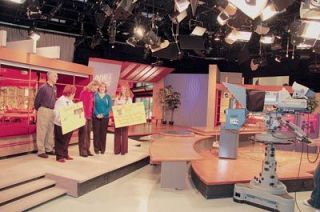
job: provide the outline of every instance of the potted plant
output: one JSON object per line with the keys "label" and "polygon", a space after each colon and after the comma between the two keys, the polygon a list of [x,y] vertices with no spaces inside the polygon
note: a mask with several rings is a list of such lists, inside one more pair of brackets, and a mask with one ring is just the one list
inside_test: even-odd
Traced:
{"label": "potted plant", "polygon": [[165,88],[161,88],[159,91],[159,101],[162,108],[162,118],[161,122],[162,124],[166,124],[167,123],[166,118],[166,112],[165,114],[167,107],[166,101],[166,97],[168,94],[168,90],[166,86]]}
{"label": "potted plant", "polygon": [[180,99],[181,95],[179,92],[173,90],[173,88],[170,84],[170,86],[167,86],[167,93],[165,101],[167,106],[167,109],[171,111],[171,115],[169,123],[171,125],[175,124],[174,123],[173,119],[174,115],[174,111],[181,105],[181,103]]}

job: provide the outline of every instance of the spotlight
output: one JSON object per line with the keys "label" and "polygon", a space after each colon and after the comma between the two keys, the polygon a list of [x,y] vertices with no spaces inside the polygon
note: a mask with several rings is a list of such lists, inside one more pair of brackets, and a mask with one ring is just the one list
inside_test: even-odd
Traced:
{"label": "spotlight", "polygon": [[217,22],[222,26],[226,24],[230,18],[231,16],[235,15],[235,14],[237,10],[237,8],[231,4],[230,3],[225,7],[227,8],[221,9],[220,10],[221,12],[220,13],[217,17]]}
{"label": "spotlight", "polygon": [[296,21],[291,25],[290,29],[292,36],[300,38],[308,39],[312,39],[319,40],[320,38],[320,22],[315,21],[311,21],[299,20],[297,21]]}
{"label": "spotlight", "polygon": [[261,36],[260,39],[260,43],[265,44],[273,44],[275,39],[276,38],[272,35],[267,35],[265,36]]}
{"label": "spotlight", "polygon": [[265,21],[276,15],[278,13],[279,13],[276,9],[274,5],[275,4],[270,4],[262,10],[260,17],[262,21]]}
{"label": "spotlight", "polygon": [[260,25],[259,24],[255,30],[256,33],[260,35],[264,35],[268,33],[270,30],[270,28],[266,26]]}
{"label": "spotlight", "polygon": [[26,4],[27,4],[27,9],[26,14],[29,20],[30,19],[36,19],[41,17],[42,11],[40,9],[40,5],[38,0],[28,0]]}
{"label": "spotlight", "polygon": [[12,2],[20,4],[22,4],[27,0],[9,0]]}
{"label": "spotlight", "polygon": [[231,3],[252,19],[254,19],[260,15],[263,9],[267,6],[268,0],[251,1],[245,0],[227,0]]}
{"label": "spotlight", "polygon": [[226,36],[225,41],[225,42],[229,44],[233,44],[233,43],[238,41],[247,42],[250,40],[252,33],[252,32],[243,31],[239,31],[235,29],[234,29]]}
{"label": "spotlight", "polygon": [[137,25],[139,26],[134,27],[134,34],[139,40],[143,38],[146,32],[145,28],[141,25]]}
{"label": "spotlight", "polygon": [[280,55],[276,55],[274,59],[276,62],[280,63],[282,59]]}
{"label": "spotlight", "polygon": [[220,41],[221,40],[219,36],[215,36],[214,39],[214,41]]}
{"label": "spotlight", "polygon": [[28,33],[28,35],[32,40],[37,41],[40,39],[40,34],[35,31],[34,29],[30,29]]}
{"label": "spotlight", "polygon": [[303,32],[301,36],[305,38],[313,39],[317,39],[317,41],[320,37],[320,22],[311,21],[307,21],[305,22],[306,24],[304,28]]}
{"label": "spotlight", "polygon": [[301,50],[304,49],[311,49],[313,46],[311,44],[303,43],[299,43],[296,47],[296,48]]}
{"label": "spotlight", "polygon": [[191,3],[187,0],[175,0],[175,7],[180,13],[188,9],[188,8],[190,4]]}
{"label": "spotlight", "polygon": [[301,2],[300,11],[300,18],[303,19],[307,19],[320,20],[320,4],[318,0],[306,0]]}
{"label": "spotlight", "polygon": [[191,35],[198,36],[203,36],[204,34],[207,30],[208,29],[198,26],[196,26],[192,32]]}
{"label": "spotlight", "polygon": [[181,12],[175,12],[175,14],[171,17],[169,16],[171,20],[174,24],[177,24],[184,20],[187,16],[188,15],[186,10],[185,10]]}

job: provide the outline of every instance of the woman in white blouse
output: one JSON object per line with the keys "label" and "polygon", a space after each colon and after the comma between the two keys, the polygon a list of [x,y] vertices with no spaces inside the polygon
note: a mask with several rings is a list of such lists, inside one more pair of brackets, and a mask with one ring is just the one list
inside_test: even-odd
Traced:
{"label": "woman in white blouse", "polygon": [[68,106],[72,105],[76,90],[76,87],[72,85],[66,85],[62,93],[62,97],[58,98],[55,104],[54,110],[55,114],[54,125],[54,132],[55,148],[56,160],[61,163],[65,162],[65,158],[67,160],[72,160],[73,158],[69,156],[68,152],[68,148],[69,144],[72,134],[72,132],[71,132],[64,134],[62,132],[61,122],[60,118],[60,114],[59,110],[62,108],[68,107]]}
{"label": "woman in white blouse", "polygon": [[[115,128],[114,145],[114,154],[119,154],[121,153],[123,155],[127,153],[128,151],[128,127],[122,127],[118,128]],[[132,103],[131,92],[128,86],[121,86],[120,94],[115,98],[115,99],[114,105],[119,105],[130,104]]]}

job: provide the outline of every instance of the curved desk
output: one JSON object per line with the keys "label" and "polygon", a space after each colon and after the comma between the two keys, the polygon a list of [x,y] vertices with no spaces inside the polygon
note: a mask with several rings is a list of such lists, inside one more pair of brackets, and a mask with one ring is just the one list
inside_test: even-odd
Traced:
{"label": "curved desk", "polygon": [[157,163],[161,163],[161,188],[167,188],[184,189],[186,185],[187,169],[187,162],[192,161],[203,159],[201,155],[195,151],[194,146],[195,143],[208,137],[200,136],[187,137],[185,136],[181,137],[175,136],[161,136],[151,142],[150,149],[150,163],[153,164]]}

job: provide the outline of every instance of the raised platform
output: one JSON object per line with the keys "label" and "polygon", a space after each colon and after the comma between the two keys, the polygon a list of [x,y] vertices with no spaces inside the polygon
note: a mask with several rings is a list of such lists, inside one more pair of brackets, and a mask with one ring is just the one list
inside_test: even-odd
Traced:
{"label": "raised platform", "polygon": [[[167,125],[169,124],[164,125],[160,123],[157,124],[153,123],[147,123],[145,124],[136,125],[132,126],[129,126],[128,132],[128,136],[131,137],[135,137],[151,135],[157,134],[161,133],[165,131],[176,130],[184,130],[187,128],[185,127],[174,125]],[[114,127],[110,127],[109,126],[108,131],[113,132],[114,132]]]}
{"label": "raised platform", "polygon": [[[220,159],[218,156],[218,149],[210,148],[210,140],[204,140],[195,144],[195,148],[204,159],[196,161],[192,161],[191,168],[191,177],[196,187],[205,198],[209,199],[213,198],[232,197],[233,195],[234,184],[239,183],[248,183],[254,176],[259,174],[261,168],[261,164],[264,157],[264,145],[259,143],[244,142],[240,143],[240,147],[238,151],[238,158],[234,160],[230,159]],[[281,181],[286,185],[289,192],[313,190],[313,172],[317,164],[308,162],[306,152],[301,156],[301,152],[276,151],[276,158],[278,162],[278,175]],[[309,154],[309,158],[313,159],[317,156],[314,154]],[[298,172],[300,163],[300,156],[302,159],[300,168],[300,172]]]}
{"label": "raised platform", "polygon": [[105,154],[101,155],[101,154],[85,158],[79,156],[78,145],[69,146],[69,154],[75,159],[64,163],[59,163],[55,161],[55,156],[50,156],[49,159],[38,158],[36,154],[29,154],[0,160],[0,169],[2,170],[0,174],[0,188],[7,187],[15,184],[37,175],[46,177],[55,181],[57,186],[66,190],[69,195],[76,197],[80,196],[103,185],[111,182],[148,164],[149,164],[149,143],[146,142],[142,143],[129,139],[129,152],[125,155],[113,155],[113,134],[108,134],[107,139],[107,149]]}

